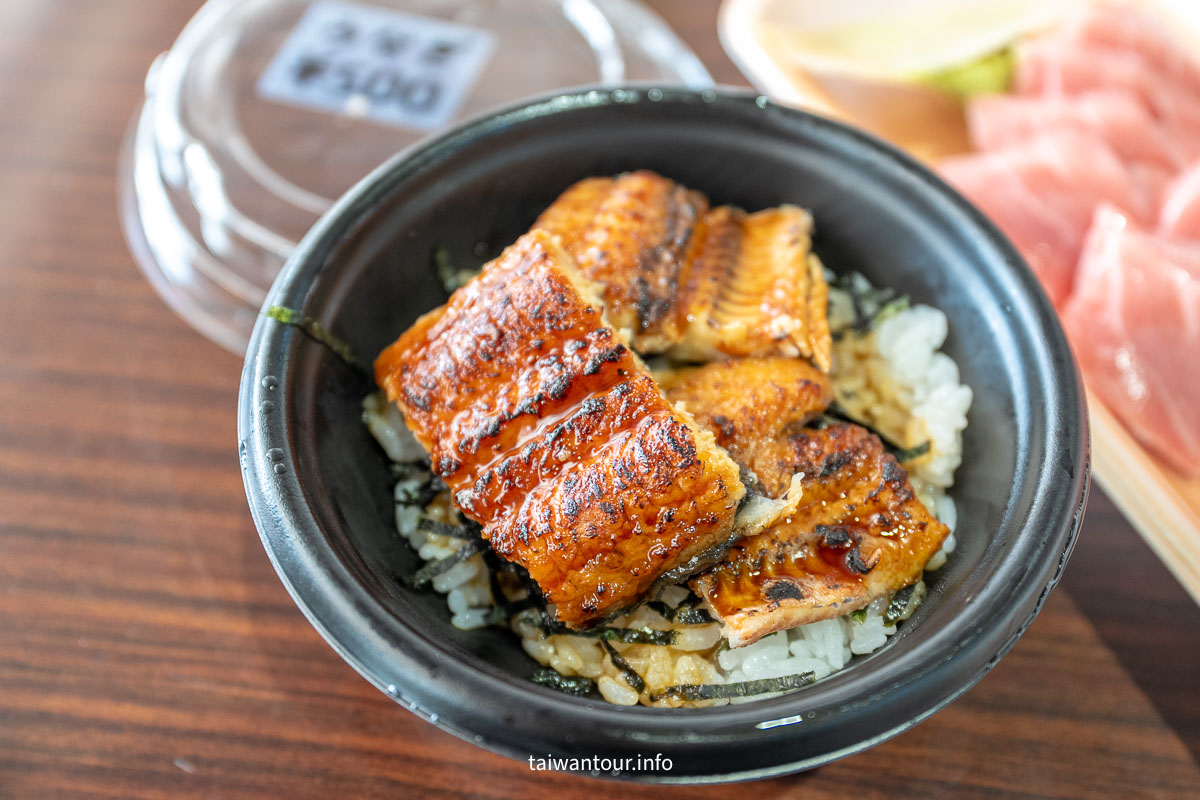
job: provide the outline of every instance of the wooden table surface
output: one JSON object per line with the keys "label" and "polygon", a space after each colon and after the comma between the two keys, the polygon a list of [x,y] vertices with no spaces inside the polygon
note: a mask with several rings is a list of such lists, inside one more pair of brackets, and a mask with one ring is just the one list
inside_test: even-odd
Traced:
{"label": "wooden table surface", "polygon": [[[116,153],[149,65],[194,11],[199,0],[3,0],[0,14],[0,798],[305,797],[564,797],[590,792],[628,797],[947,797],[1196,797],[1200,788],[1200,612],[1106,498],[1096,490],[1067,575],[1029,632],[979,686],[922,725],[874,749],[811,773],[737,787],[667,788],[618,785],[530,769],[460,741],[392,704],[339,659],[297,611],[267,562],[247,510],[236,456],[235,407],[241,361],[197,335],[158,300],[125,249],[115,210]],[[653,1],[723,83],[744,82],[716,42],[714,0]]]}

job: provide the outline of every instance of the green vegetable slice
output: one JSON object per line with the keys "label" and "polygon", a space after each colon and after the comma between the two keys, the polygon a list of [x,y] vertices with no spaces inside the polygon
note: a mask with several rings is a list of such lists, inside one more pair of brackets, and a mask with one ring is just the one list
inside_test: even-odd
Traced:
{"label": "green vegetable slice", "polygon": [[885,320],[897,314],[907,310],[911,307],[911,303],[910,298],[905,294],[887,302],[879,308],[870,320],[870,327],[873,328]]}
{"label": "green vegetable slice", "polygon": [[958,66],[915,77],[915,81],[950,94],[964,100],[980,94],[1004,93],[1011,89],[1016,71],[1016,61],[1014,48],[1010,46]]}
{"label": "green vegetable slice", "polygon": [[364,362],[360,360],[349,345],[337,337],[314,319],[297,310],[279,306],[270,306],[264,314],[279,322],[296,328],[318,343],[324,346],[346,364],[368,375],[371,374]]}

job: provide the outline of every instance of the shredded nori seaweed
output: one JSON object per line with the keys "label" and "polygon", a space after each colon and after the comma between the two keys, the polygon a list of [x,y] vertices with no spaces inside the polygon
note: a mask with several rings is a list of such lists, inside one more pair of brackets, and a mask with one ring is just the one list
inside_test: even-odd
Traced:
{"label": "shredded nori seaweed", "polygon": [[608,654],[613,666],[620,671],[628,684],[639,693],[645,691],[645,682],[641,675],[629,665],[627,661],[621,656],[607,639],[602,639],[601,644]]}
{"label": "shredded nori seaweed", "polygon": [[647,644],[664,646],[674,644],[678,633],[673,630],[660,631],[647,628],[636,629],[632,628],[624,628],[604,627],[595,630],[586,632],[580,635],[593,636],[606,642],[613,640],[631,644]]}
{"label": "shredded nori seaweed", "polygon": [[664,646],[675,644],[677,633],[673,630],[656,630],[649,628],[631,628],[599,627],[583,630],[575,630],[552,618],[548,611],[543,606],[542,628],[545,635],[566,635],[600,639],[604,641],[618,641],[631,644],[647,644]]}
{"label": "shredded nori seaweed", "polygon": [[449,250],[445,247],[440,246],[435,248],[433,257],[436,273],[444,289],[448,294],[452,294],[464,285],[479,272],[479,269],[464,269],[455,267],[451,258]]}
{"label": "shredded nori seaweed", "polygon": [[697,606],[699,600],[697,597],[695,605],[686,600],[673,609],[665,603],[658,600],[648,601],[645,605],[670,622],[676,622],[686,625],[697,625],[710,623],[715,621],[707,611]]}
{"label": "shredded nori seaweed", "polygon": [[687,625],[698,625],[711,623],[715,621],[713,617],[704,609],[698,607],[682,605],[676,609],[672,621],[681,623]]}
{"label": "shredded nori seaweed", "polygon": [[671,621],[673,614],[673,609],[664,602],[659,600],[646,601],[645,605],[657,613],[666,620]]}
{"label": "shredded nori seaweed", "polygon": [[[861,276],[855,272],[840,274],[834,282],[834,286],[844,291],[850,296],[854,315],[853,330],[860,335],[870,330],[880,313],[892,303],[905,298],[897,297],[895,289],[891,287],[884,287],[862,286],[854,279]],[[868,305],[874,307],[868,312]]]}
{"label": "shredded nori seaweed", "polygon": [[410,477],[417,472],[427,473],[431,481],[434,477],[430,471],[429,463],[420,461],[393,462],[390,462],[390,469],[394,478]]}
{"label": "shredded nori seaweed", "polygon": [[[500,602],[507,597],[498,577],[499,572],[493,565],[493,560],[499,557],[490,549],[484,552],[484,559],[491,597],[496,608],[502,608],[508,604]],[[514,612],[504,619],[492,621],[492,615],[489,611],[488,624],[497,624],[501,622],[511,623],[511,618],[518,612]]]}
{"label": "shredded nori seaweed", "polygon": [[396,499],[396,504],[403,506],[414,506],[420,508],[424,508],[435,498],[438,493],[431,480],[427,480],[426,482],[410,489],[404,488],[404,496]]}
{"label": "shredded nori seaweed", "polygon": [[458,539],[471,540],[480,539],[481,533],[477,526],[473,526],[466,524],[452,524],[422,517],[418,521],[417,530]]}
{"label": "shredded nori seaweed", "polygon": [[492,571],[510,574],[517,576],[525,588],[529,589],[533,586],[533,590],[540,598],[540,590],[532,580],[525,568],[518,564],[502,558],[490,549],[485,552],[485,560]]}
{"label": "shredded nori seaweed", "polygon": [[595,689],[595,683],[592,679],[581,676],[568,677],[561,674],[551,668],[536,668],[530,679],[533,683],[577,696],[589,696],[593,694]]}
{"label": "shredded nori seaweed", "polygon": [[931,445],[931,441],[927,440],[911,448],[899,450],[893,453],[898,462],[904,463],[924,455],[930,451]]}
{"label": "shredded nori seaweed", "polygon": [[797,689],[815,682],[815,672],[806,672],[777,678],[770,678],[723,684],[685,684],[668,687],[651,695],[651,702],[669,698],[690,701],[745,697],[761,694]]}
{"label": "shredded nori seaweed", "polygon": [[429,583],[434,578],[444,573],[457,564],[486,549],[488,543],[482,539],[468,541],[452,554],[436,561],[429,562],[406,581],[412,587],[419,588]]}
{"label": "shredded nori seaweed", "polygon": [[537,606],[539,598],[528,596],[517,600],[493,606],[484,617],[485,625],[508,623],[513,617],[521,612]]}
{"label": "shredded nori seaweed", "polygon": [[565,626],[557,626],[553,633],[600,639],[604,641],[618,641],[630,644],[647,644],[665,646],[674,644],[677,636],[676,631],[672,630],[659,631],[648,628],[635,629],[631,628],[602,627],[583,631],[578,631],[570,629]]}
{"label": "shredded nori seaweed", "polygon": [[850,416],[835,402],[829,405],[823,413],[824,423],[818,427],[823,427],[831,420],[849,423],[862,427],[880,439],[886,451],[902,463],[928,453],[931,447],[931,442],[927,440],[911,448],[904,448],[894,442],[868,423]]}
{"label": "shredded nori seaweed", "polygon": [[[496,552],[489,547],[483,552],[492,598],[497,604],[486,616],[487,624],[511,623],[514,617],[524,611],[531,609],[537,609],[541,627],[545,630],[548,614],[545,601],[539,587],[532,580],[525,569],[519,565],[501,558]],[[508,602],[500,602],[506,595],[497,577],[502,572],[514,575],[521,581],[526,591],[525,596]]]}
{"label": "shredded nori seaweed", "polygon": [[865,622],[867,617],[867,609],[861,608],[850,613],[851,618],[857,623],[861,624]]}
{"label": "shredded nori seaweed", "polygon": [[910,307],[910,298],[906,295],[898,295],[892,287],[875,287],[859,285],[855,279],[858,273],[853,272],[839,275],[832,284],[850,295],[854,317],[853,323],[831,333],[835,341],[841,340],[848,331],[860,336],[864,335],[885,319]]}
{"label": "shredded nori seaweed", "polygon": [[914,583],[899,590],[894,594],[884,615],[884,622],[890,625],[894,625],[902,619],[912,597],[916,589],[917,583]]}
{"label": "shredded nori seaweed", "polygon": [[279,322],[296,328],[313,340],[327,348],[344,363],[370,377],[370,372],[364,362],[358,358],[350,346],[335,335],[314,319],[297,310],[279,306],[270,306],[264,314]]}

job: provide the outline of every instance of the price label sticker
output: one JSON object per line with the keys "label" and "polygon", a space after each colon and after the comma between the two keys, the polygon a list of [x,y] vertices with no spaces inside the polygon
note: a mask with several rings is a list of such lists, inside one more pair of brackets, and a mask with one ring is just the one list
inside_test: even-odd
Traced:
{"label": "price label sticker", "polygon": [[274,101],[421,130],[432,130],[448,124],[469,94],[495,47],[492,33],[437,19],[352,3],[327,1],[312,3],[257,81],[258,95]]}

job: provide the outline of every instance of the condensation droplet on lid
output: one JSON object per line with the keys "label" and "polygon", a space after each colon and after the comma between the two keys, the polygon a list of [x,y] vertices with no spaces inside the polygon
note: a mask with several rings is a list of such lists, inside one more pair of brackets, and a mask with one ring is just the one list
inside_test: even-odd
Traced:
{"label": "condensation droplet on lid", "polygon": [[279,463],[280,464],[275,464],[273,469],[276,474],[281,474],[286,473],[287,469],[286,465]]}
{"label": "condensation droplet on lid", "polygon": [[273,462],[282,460],[284,456],[282,449],[278,448],[272,448],[266,451],[266,457],[269,461]]}
{"label": "condensation droplet on lid", "polygon": [[661,89],[654,88],[647,91],[647,96],[651,101],[656,102],[661,101],[664,95]]}
{"label": "condensation droplet on lid", "polygon": [[764,95],[758,95],[755,100],[756,105],[760,108],[764,108],[764,109],[768,106],[769,102],[768,98]]}
{"label": "condensation droplet on lid", "polygon": [[277,388],[278,384],[278,380],[273,376],[269,375],[263,377],[261,380],[261,385],[268,390],[273,390]]}
{"label": "condensation droplet on lid", "polygon": [[439,715],[436,713],[431,713],[429,717],[429,722],[436,724],[439,719]]}
{"label": "condensation droplet on lid", "polygon": [[275,409],[275,404],[270,401],[263,401],[260,405],[260,411],[265,414],[271,414]]}
{"label": "condensation droplet on lid", "polygon": [[388,695],[394,696],[398,694],[398,690],[395,684],[388,684],[385,690]]}
{"label": "condensation droplet on lid", "polygon": [[715,91],[711,90],[705,90],[701,95],[702,100],[707,103],[711,103],[716,101],[717,95]]}

